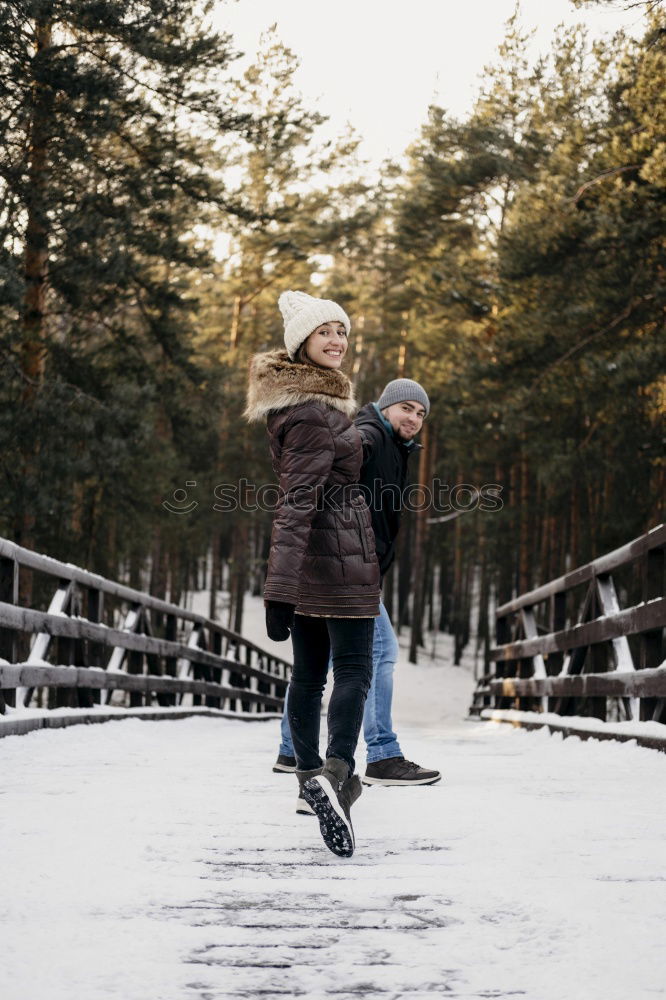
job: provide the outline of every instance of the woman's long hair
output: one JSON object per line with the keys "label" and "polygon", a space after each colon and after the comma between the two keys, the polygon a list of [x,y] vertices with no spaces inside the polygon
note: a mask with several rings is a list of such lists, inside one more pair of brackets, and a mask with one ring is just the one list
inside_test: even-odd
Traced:
{"label": "woman's long hair", "polygon": [[294,358],[295,362],[303,364],[308,364],[312,365],[316,367],[320,367],[313,362],[306,353],[307,338],[300,346]]}

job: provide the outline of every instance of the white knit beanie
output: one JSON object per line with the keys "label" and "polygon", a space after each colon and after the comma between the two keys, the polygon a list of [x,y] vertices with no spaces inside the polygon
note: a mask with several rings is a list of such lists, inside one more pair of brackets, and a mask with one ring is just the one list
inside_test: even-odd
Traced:
{"label": "white knit beanie", "polygon": [[279,295],[278,305],[284,320],[284,343],[291,360],[293,360],[299,348],[312,332],[323,323],[338,321],[344,325],[347,335],[349,335],[351,327],[349,318],[343,309],[334,301],[315,298],[304,292],[288,290]]}

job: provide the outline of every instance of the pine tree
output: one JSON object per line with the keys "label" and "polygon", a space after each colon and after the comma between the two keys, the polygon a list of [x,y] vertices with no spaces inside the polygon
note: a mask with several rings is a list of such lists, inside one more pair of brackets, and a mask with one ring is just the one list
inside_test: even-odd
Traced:
{"label": "pine tree", "polygon": [[[158,503],[177,449],[177,429],[189,412],[185,386],[196,387],[201,378],[187,342],[193,303],[188,301],[184,275],[208,261],[191,232],[210,208],[234,210],[218,175],[207,167],[207,154],[216,137],[245,129],[249,121],[224,101],[221,81],[233,55],[230,38],[212,33],[206,26],[207,8],[188,0],[137,3],[13,0],[0,11],[0,222],[1,232],[0,349],[10,375],[2,389],[0,428],[5,506],[0,529],[26,545],[38,545],[57,555],[92,557],[89,542],[94,538],[96,562],[119,560],[108,539],[115,536],[122,552],[140,538]],[[155,448],[155,429],[169,428]]]}

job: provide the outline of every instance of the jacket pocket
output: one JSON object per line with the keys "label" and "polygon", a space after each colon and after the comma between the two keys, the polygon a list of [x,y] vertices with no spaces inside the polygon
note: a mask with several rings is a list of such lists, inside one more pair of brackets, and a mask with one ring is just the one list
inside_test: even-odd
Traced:
{"label": "jacket pocket", "polygon": [[374,562],[376,558],[374,539],[374,533],[369,522],[369,516],[366,509],[354,505],[354,510],[358,525],[364,562]]}

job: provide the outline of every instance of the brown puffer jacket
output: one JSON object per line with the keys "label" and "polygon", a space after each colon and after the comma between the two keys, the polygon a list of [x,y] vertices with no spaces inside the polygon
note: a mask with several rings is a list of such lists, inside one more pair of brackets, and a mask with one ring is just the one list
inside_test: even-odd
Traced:
{"label": "brown puffer jacket", "polygon": [[290,361],[285,350],[256,355],[251,362],[246,417],[251,422],[266,417],[274,470],[279,477],[279,501],[273,524],[264,599],[293,603],[298,614],[327,617],[376,617],[379,613],[380,578],[369,509],[357,486],[362,462],[362,447],[359,433],[349,418],[357,411],[348,377],[339,371]]}

